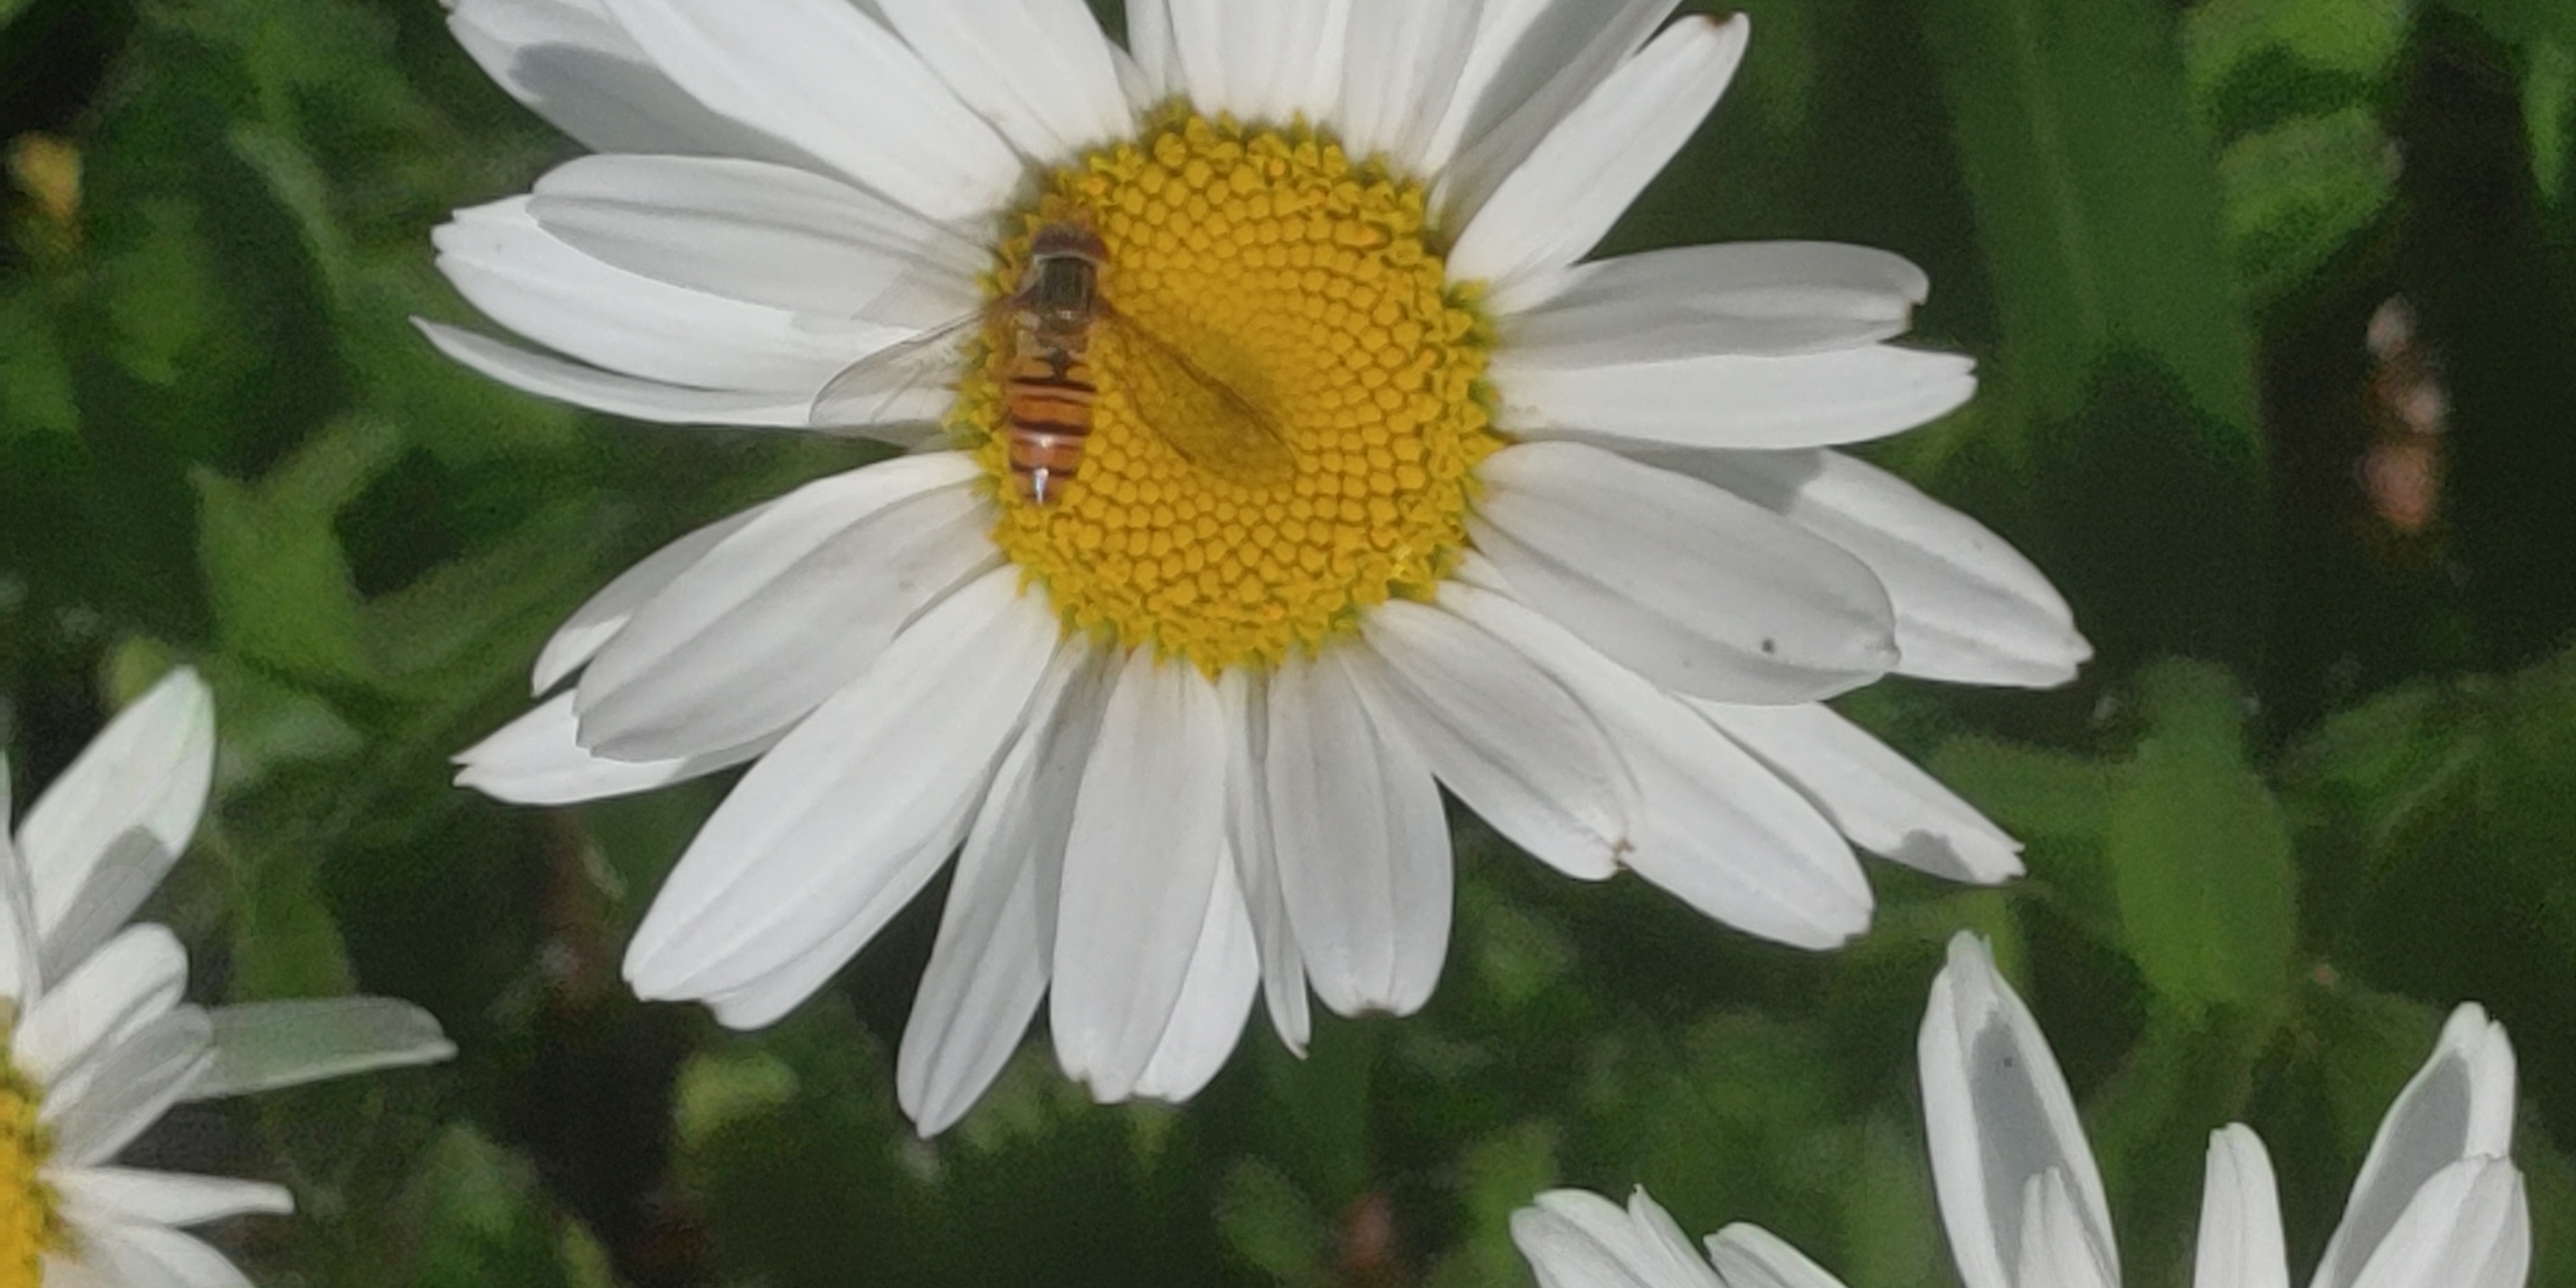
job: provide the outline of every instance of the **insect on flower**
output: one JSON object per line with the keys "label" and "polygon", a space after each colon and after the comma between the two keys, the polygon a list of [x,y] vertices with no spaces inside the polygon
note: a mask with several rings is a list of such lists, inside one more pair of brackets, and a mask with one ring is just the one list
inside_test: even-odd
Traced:
{"label": "insect on flower", "polygon": [[1076,476],[1101,391],[1093,356],[1096,339],[1107,335],[1118,351],[1109,358],[1141,420],[1187,461],[1222,478],[1246,484],[1272,483],[1290,474],[1294,457],[1275,419],[1244,394],[1115,308],[1100,290],[1108,249],[1094,230],[1072,221],[1051,221],[1036,229],[1020,286],[1010,294],[908,340],[862,357],[831,380],[814,400],[810,419],[816,427],[874,424],[887,405],[941,378],[942,368],[953,366],[957,341],[973,333],[1000,331],[1007,457],[1013,488],[1023,502],[1053,503]]}

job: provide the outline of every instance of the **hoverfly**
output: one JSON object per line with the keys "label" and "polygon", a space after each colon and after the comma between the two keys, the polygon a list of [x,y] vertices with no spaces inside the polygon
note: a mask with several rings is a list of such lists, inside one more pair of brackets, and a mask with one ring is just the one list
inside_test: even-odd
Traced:
{"label": "hoverfly", "polygon": [[999,300],[858,360],[827,383],[813,402],[809,420],[819,428],[871,424],[904,395],[954,370],[957,341],[982,328],[1006,326],[1007,362],[1002,401],[1006,451],[1014,489],[1023,500],[1042,505],[1055,501],[1077,474],[1100,392],[1094,377],[1094,350],[1103,339],[1115,345],[1129,404],[1153,432],[1193,465],[1229,480],[1250,483],[1274,482],[1293,467],[1293,455],[1274,417],[1204,367],[1115,308],[1098,288],[1108,249],[1094,231],[1078,223],[1059,221],[1042,224],[1033,235],[1028,265],[1017,289]]}

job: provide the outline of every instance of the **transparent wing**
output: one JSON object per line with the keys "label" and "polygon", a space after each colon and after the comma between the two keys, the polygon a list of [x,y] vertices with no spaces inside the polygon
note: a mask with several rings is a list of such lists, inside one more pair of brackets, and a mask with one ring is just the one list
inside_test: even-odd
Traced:
{"label": "transparent wing", "polygon": [[938,421],[945,413],[966,360],[961,343],[980,329],[993,314],[989,306],[939,324],[914,337],[865,354],[832,378],[818,393],[809,409],[808,424],[815,428],[865,430],[888,424]]}
{"label": "transparent wing", "polygon": [[1276,420],[1264,409],[1172,345],[1103,303],[1099,315],[1127,359],[1121,367],[1129,402],[1146,425],[1192,464],[1235,482],[1263,484],[1281,481],[1294,470],[1294,453]]}

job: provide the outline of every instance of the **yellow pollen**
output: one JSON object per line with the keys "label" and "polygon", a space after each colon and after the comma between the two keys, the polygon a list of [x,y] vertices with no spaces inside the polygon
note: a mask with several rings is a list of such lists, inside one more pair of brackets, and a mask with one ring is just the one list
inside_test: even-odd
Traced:
{"label": "yellow pollen", "polygon": [[39,1174],[51,1151],[50,1133],[37,1121],[42,1092],[5,1060],[5,1048],[0,1048],[0,1288],[34,1288],[41,1283],[43,1254],[65,1247],[67,1232],[60,1219],[58,1196]]}
{"label": "yellow pollen", "polygon": [[[1076,477],[1045,505],[1025,501],[1010,483],[1004,417],[1014,341],[1005,321],[991,328],[951,416],[997,484],[997,544],[1047,593],[1069,629],[1186,658],[1207,671],[1268,665],[1354,629],[1361,613],[1393,596],[1426,598],[1462,552],[1475,464],[1498,447],[1484,375],[1493,336],[1472,292],[1449,285],[1421,183],[1349,156],[1309,128],[1253,129],[1168,107],[1134,140],[1107,146],[1043,178],[1041,194],[1000,248],[987,290],[999,301],[1022,285],[1034,232],[1049,223],[1089,226],[1106,249],[1098,289],[1114,316],[1094,325],[1089,374],[1098,391]],[[1191,416],[1204,422],[1215,399],[1171,388],[1173,364],[1138,350],[1178,354],[1237,404],[1259,409],[1291,463],[1267,471],[1230,467],[1222,455],[1186,447]]]}

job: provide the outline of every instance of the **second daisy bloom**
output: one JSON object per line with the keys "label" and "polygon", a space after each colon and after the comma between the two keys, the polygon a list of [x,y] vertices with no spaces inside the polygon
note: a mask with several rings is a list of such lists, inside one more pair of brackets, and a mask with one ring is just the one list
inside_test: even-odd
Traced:
{"label": "second daisy bloom", "polygon": [[[1924,1117],[1938,1205],[1959,1279],[1966,1288],[2120,1288],[2122,1269],[2101,1177],[2056,1058],[2025,1004],[2003,979],[1985,942],[1963,932],[1950,945],[1948,964],[1934,982],[1918,1043]],[[2510,1155],[2516,1084],[2515,1056],[2503,1030],[2472,1002],[2453,1011],[2432,1052],[2383,1117],[2310,1288],[2523,1288],[2530,1266],[2532,1233],[2522,1179]],[[1755,1225],[1733,1224],[1709,1239],[1704,1262],[1667,1213],[1640,1189],[1623,1210],[1596,1194],[1552,1191],[1513,1216],[1512,1233],[1545,1288],[1842,1288],[1841,1282],[1786,1243]],[[2211,1135],[2192,1288],[2287,1288],[2291,1281],[2273,1172],[2263,1142],[2244,1124],[2231,1124]]]}
{"label": "second daisy bloom", "polygon": [[1912,266],[1878,251],[1809,243],[1695,247],[1579,262],[1712,107],[1744,52],[1744,22],[1665,21],[1670,3],[1130,5],[1130,49],[1107,42],[1076,0],[885,0],[882,24],[842,0],[463,0],[452,23],[500,82],[602,151],[440,231],[441,263],[469,300],[562,358],[431,325],[451,355],[529,390],[652,420],[807,426],[835,373],[1018,285],[1036,228],[1076,220],[1106,245],[1100,288],[1117,309],[1275,419],[1295,465],[1282,475],[1231,473],[1186,450],[1151,365],[1097,352],[1095,421],[1077,480],[1044,506],[1013,491],[1001,431],[1008,343],[991,332],[943,357],[950,389],[899,390],[873,404],[871,433],[936,449],[825,480],[673,543],[585,604],[538,662],[539,708],[465,755],[463,781],[509,799],[553,803],[633,791],[757,759],[681,860],[629,951],[627,975],[646,996],[705,999],[728,1024],[766,1024],[821,985],[951,859],[959,866],[898,1070],[904,1105],[932,1131],[964,1111],[1047,998],[1060,1061],[1104,1098],[1189,1095],[1221,1064],[1257,991],[1292,1046],[1305,1040],[1308,988],[1340,1012],[1414,1010],[1437,981],[1447,938],[1453,872],[1441,785],[1538,858],[1584,880],[1630,868],[1734,926],[1797,945],[1830,947],[1865,926],[1871,901],[1851,844],[1965,880],[2015,873],[2015,843],[1909,764],[1816,702],[1892,671],[1985,684],[2062,682],[2088,651],[2047,582],[1988,531],[1829,446],[1891,434],[1955,407],[1973,388],[1965,360],[1891,345],[1926,286]]}

